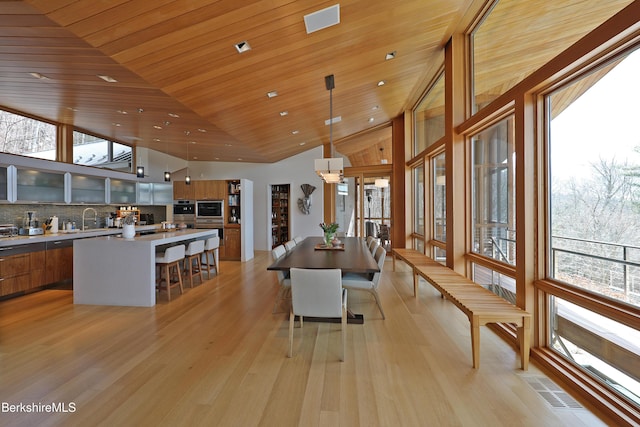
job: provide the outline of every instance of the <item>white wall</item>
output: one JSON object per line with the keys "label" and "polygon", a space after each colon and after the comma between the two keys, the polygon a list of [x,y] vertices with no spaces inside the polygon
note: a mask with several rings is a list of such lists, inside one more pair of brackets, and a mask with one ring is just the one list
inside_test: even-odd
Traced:
{"label": "white wall", "polygon": [[[312,235],[321,236],[319,225],[323,218],[323,189],[322,182],[314,170],[314,159],[322,157],[322,147],[318,147],[300,154],[276,163],[214,162],[189,162],[189,172],[193,180],[201,180],[248,179],[253,181],[254,246],[256,250],[270,250],[271,233],[270,214],[270,201],[267,197],[271,185],[282,184],[291,184],[291,201],[290,232],[292,237],[298,235],[304,237]],[[312,203],[310,215],[305,215],[297,208],[297,200],[304,196],[300,187],[304,183],[317,187],[311,197]],[[184,178],[184,171],[180,171],[172,175],[172,180]],[[162,163],[159,167],[165,167]]]}

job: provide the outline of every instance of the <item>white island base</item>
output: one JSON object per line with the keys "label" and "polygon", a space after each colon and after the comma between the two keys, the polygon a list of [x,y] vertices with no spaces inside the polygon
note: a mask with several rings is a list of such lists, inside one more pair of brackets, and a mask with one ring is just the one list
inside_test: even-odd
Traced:
{"label": "white island base", "polygon": [[150,307],[156,305],[155,270],[155,254],[157,246],[188,243],[189,240],[204,239],[216,235],[218,230],[187,229],[167,232],[161,231],[154,234],[140,235],[130,239],[114,236],[80,239],[74,241],[74,269],[73,282],[74,304],[129,306],[137,306]]}

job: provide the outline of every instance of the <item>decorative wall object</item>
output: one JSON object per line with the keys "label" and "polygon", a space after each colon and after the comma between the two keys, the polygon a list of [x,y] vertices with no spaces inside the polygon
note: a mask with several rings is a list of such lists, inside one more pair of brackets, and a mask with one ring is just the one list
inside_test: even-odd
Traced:
{"label": "decorative wall object", "polygon": [[301,212],[306,215],[310,214],[311,201],[310,197],[316,187],[312,185],[308,184],[302,184],[301,187],[305,198],[298,198],[298,206]]}

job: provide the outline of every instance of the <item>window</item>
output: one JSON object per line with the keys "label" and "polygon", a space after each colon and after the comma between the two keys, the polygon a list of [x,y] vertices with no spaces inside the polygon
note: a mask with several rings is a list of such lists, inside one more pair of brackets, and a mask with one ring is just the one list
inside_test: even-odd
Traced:
{"label": "window", "polygon": [[413,169],[414,205],[414,210],[413,233],[422,237],[423,243],[424,245],[425,225],[424,217],[425,211],[425,207],[424,203],[425,199],[424,176],[424,165],[419,165]]}
{"label": "window", "polygon": [[26,117],[0,110],[0,152],[52,160],[56,160],[56,126],[51,124]]}
{"label": "window", "polygon": [[83,165],[107,168],[127,172],[132,172],[132,147],[91,135],[75,131],[73,133],[73,163]]}
{"label": "window", "polygon": [[631,2],[631,0],[586,1],[558,0],[543,2],[532,7],[533,2],[500,0],[495,2],[492,8],[471,35],[473,74],[473,99],[474,113],[514,86],[537,69]]}
{"label": "window", "polygon": [[444,77],[441,73],[436,82],[419,104],[414,111],[415,133],[416,131],[413,156],[418,154],[431,145],[441,139],[445,135],[444,112]]}
{"label": "window", "polygon": [[515,203],[515,170],[513,140],[513,118],[507,118],[472,137],[471,150],[473,166],[472,173],[472,232],[473,252],[508,264],[515,265],[516,246],[515,241],[516,234]]}
{"label": "window", "polygon": [[548,96],[550,171],[550,276],[557,279],[602,295],[640,306],[640,145],[635,128],[629,124],[637,122],[637,100],[640,96],[640,83],[636,77],[640,72],[640,49],[605,67]]}
{"label": "window", "polygon": [[446,191],[445,168],[445,154],[441,153],[432,159],[432,164],[433,178],[432,182],[433,188],[433,239],[443,242],[446,242]]}

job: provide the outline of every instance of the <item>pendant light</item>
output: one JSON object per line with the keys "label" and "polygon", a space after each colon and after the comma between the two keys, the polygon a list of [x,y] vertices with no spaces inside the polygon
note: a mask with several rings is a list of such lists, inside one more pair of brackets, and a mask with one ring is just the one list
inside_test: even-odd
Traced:
{"label": "pendant light", "polygon": [[187,185],[191,185],[191,178],[189,172],[189,159],[190,161],[189,154],[189,144],[191,144],[191,142],[187,142],[187,172],[185,178],[185,184]]}
{"label": "pendant light", "polygon": [[332,97],[332,92],[335,86],[334,81],[334,75],[325,76],[325,84],[326,88],[330,93],[330,116],[329,120],[330,132],[330,158],[316,159],[314,164],[316,173],[328,184],[336,184],[342,182],[343,176],[343,158],[334,158],[332,131],[333,122]]}
{"label": "pendant light", "polygon": [[166,169],[164,173],[164,181],[166,182],[170,182],[171,180],[171,174],[168,167],[168,140],[166,143],[166,149],[165,153],[167,157]]}

